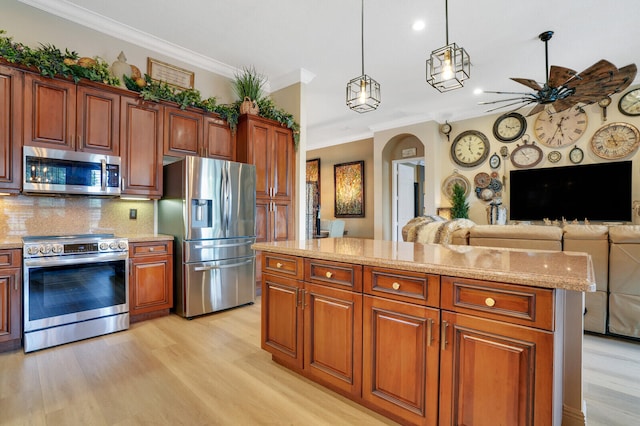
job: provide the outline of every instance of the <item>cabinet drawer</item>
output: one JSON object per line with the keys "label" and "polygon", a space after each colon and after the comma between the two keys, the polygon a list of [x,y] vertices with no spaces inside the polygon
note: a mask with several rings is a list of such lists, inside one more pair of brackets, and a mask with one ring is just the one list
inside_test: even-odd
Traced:
{"label": "cabinet drawer", "polygon": [[21,250],[17,249],[8,249],[4,250],[0,250],[0,268],[21,267],[22,263],[22,255]]}
{"label": "cabinet drawer", "polygon": [[358,292],[362,291],[362,265],[345,264],[337,262],[325,261],[313,259],[305,259],[305,281],[332,286],[333,287],[348,289]]}
{"label": "cabinet drawer", "polygon": [[442,309],[458,312],[499,320],[505,320],[512,323],[530,326],[552,331],[554,330],[554,290],[478,280],[447,277],[442,277],[442,292],[441,305]]}
{"label": "cabinet drawer", "polygon": [[131,243],[129,248],[130,250],[130,257],[135,257],[155,255],[164,255],[172,253],[172,242],[168,241],[164,241],[160,242],[138,243]]}
{"label": "cabinet drawer", "polygon": [[297,279],[303,279],[303,259],[298,257],[280,254],[263,252],[262,255],[262,271],[265,273],[272,273],[280,275],[287,276]]}
{"label": "cabinet drawer", "polygon": [[366,293],[383,297],[393,299],[435,307],[439,306],[440,293],[439,276],[433,275],[373,267],[365,267],[365,273],[364,290]]}

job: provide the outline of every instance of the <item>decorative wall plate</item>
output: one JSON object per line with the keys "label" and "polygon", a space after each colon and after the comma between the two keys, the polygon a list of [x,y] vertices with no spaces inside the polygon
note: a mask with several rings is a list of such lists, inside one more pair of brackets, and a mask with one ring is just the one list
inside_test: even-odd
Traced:
{"label": "decorative wall plate", "polygon": [[442,191],[447,198],[451,199],[453,195],[453,186],[457,183],[464,189],[466,198],[469,194],[471,189],[471,185],[468,179],[464,176],[460,174],[454,169],[454,172],[443,181],[442,187]]}
{"label": "decorative wall plate", "polygon": [[476,187],[484,188],[488,186],[491,181],[491,176],[488,174],[484,172],[479,172],[474,178],[474,183]]}

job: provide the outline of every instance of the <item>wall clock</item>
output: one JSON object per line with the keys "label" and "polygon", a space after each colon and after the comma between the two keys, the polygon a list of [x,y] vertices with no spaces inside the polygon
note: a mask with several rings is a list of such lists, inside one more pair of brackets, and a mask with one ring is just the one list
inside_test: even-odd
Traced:
{"label": "wall clock", "polygon": [[446,135],[448,141],[449,139],[450,141],[450,134],[452,130],[452,125],[447,122],[446,122],[440,126],[439,130],[442,134]]}
{"label": "wall clock", "polygon": [[548,153],[547,158],[551,163],[557,163],[562,158],[562,154],[558,151],[552,151]]}
{"label": "wall clock", "polygon": [[575,143],[584,133],[587,127],[587,116],[583,109],[579,108],[571,108],[563,111],[551,113],[547,110],[543,110],[537,117],[535,121],[534,128],[535,135],[538,141],[546,146],[554,148],[565,146]]}
{"label": "wall clock", "polygon": [[496,169],[500,167],[501,161],[500,157],[495,153],[490,157],[489,162],[490,166],[492,169]]}
{"label": "wall clock", "polygon": [[481,132],[473,130],[469,130],[457,135],[451,146],[451,155],[454,162],[463,167],[471,167],[479,165],[488,157],[490,146],[487,137]]}
{"label": "wall clock", "polygon": [[527,168],[532,167],[538,164],[542,160],[543,156],[543,151],[534,143],[528,143],[525,139],[523,145],[519,145],[515,148],[511,154],[511,161],[514,167],[521,168]]}
{"label": "wall clock", "polygon": [[526,118],[517,112],[512,112],[504,114],[497,118],[495,122],[494,121],[493,132],[494,136],[501,141],[506,142],[512,142],[520,138],[525,133],[527,126]]}
{"label": "wall clock", "polygon": [[640,87],[635,89],[631,90],[621,97],[618,104],[618,108],[621,113],[630,116],[636,116],[640,115]]}
{"label": "wall clock", "polygon": [[631,124],[618,122],[606,125],[597,130],[592,137],[591,142],[591,150],[598,156],[605,159],[617,159],[625,157],[636,151],[640,143],[640,134],[637,128]]}
{"label": "wall clock", "polygon": [[573,147],[569,154],[569,158],[572,163],[577,164],[582,162],[584,158],[584,153],[581,149],[576,146]]}

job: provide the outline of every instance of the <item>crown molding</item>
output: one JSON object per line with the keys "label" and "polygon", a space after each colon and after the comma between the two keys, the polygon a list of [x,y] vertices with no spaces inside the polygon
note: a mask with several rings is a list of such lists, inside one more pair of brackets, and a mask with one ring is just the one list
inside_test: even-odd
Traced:
{"label": "crown molding", "polygon": [[287,87],[293,84],[300,83],[307,84],[311,82],[317,75],[303,68],[301,68],[280,76],[270,81],[271,90],[274,91]]}
{"label": "crown molding", "polygon": [[200,68],[232,79],[239,70],[234,67],[149,34],[64,0],[17,0],[22,3],[71,21],[75,23],[128,42]]}

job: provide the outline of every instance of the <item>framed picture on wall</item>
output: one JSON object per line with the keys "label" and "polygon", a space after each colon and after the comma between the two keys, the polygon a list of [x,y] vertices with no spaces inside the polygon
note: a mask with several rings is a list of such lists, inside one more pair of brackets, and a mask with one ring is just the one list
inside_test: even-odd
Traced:
{"label": "framed picture on wall", "polygon": [[306,162],[306,182],[315,182],[317,186],[318,194],[318,198],[320,193],[321,174],[320,167],[320,158],[308,160]]}
{"label": "framed picture on wall", "polygon": [[335,217],[339,218],[360,217],[365,217],[364,170],[364,161],[357,161],[353,162],[338,164],[334,165],[335,203]]}

